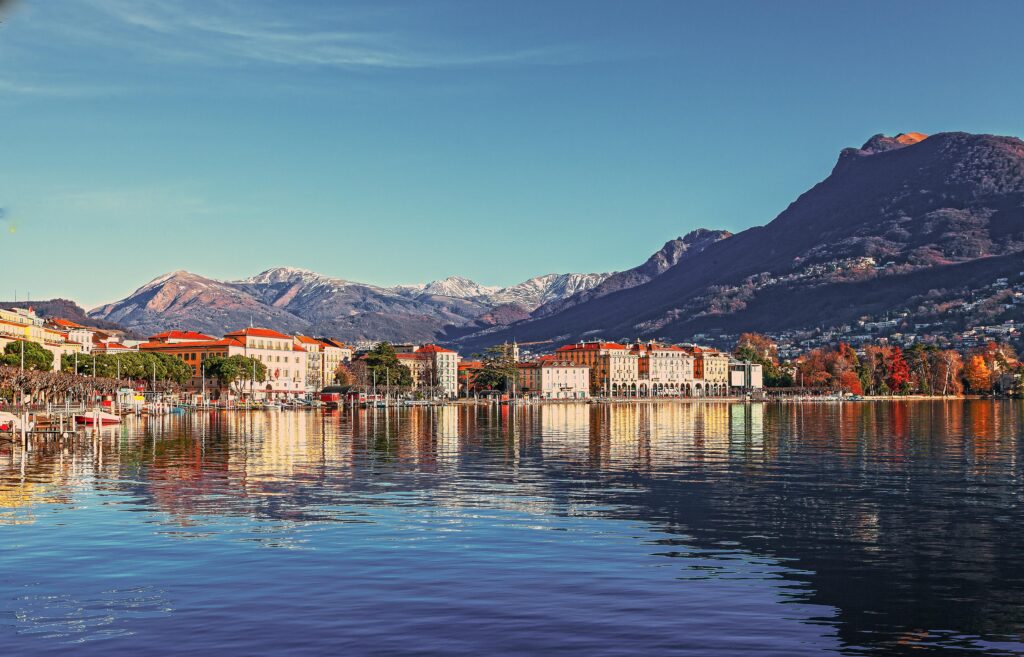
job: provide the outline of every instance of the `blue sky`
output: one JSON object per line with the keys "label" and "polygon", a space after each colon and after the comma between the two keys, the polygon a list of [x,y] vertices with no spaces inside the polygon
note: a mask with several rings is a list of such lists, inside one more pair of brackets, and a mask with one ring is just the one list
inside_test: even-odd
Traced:
{"label": "blue sky", "polygon": [[240,278],[279,264],[304,267],[334,276],[382,284],[420,282],[459,273],[487,284],[508,284],[548,272],[620,270],[638,264],[667,240],[697,227],[740,229],[768,222],[800,193],[827,175],[842,147],[859,145],[874,133],[964,131],[1024,135],[1024,86],[1018,83],[1024,2],[603,2],[599,0],[381,2],[222,0],[23,0],[0,23],[0,298],[64,296],[90,306],[118,298],[165,271],[183,269],[218,278]]}

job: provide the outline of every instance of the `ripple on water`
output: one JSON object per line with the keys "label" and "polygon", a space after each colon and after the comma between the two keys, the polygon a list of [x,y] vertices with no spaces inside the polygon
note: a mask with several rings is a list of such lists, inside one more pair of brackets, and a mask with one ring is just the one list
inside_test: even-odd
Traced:
{"label": "ripple on water", "polygon": [[829,405],[692,403],[545,406],[521,409],[455,408],[323,413],[209,414],[130,420],[119,430],[63,448],[44,444],[25,454],[18,445],[0,445],[0,626],[7,655],[211,654],[322,655],[324,651],[365,655],[621,655],[1016,654],[1024,652],[1024,558],[1022,404],[1015,402],[909,402]]}

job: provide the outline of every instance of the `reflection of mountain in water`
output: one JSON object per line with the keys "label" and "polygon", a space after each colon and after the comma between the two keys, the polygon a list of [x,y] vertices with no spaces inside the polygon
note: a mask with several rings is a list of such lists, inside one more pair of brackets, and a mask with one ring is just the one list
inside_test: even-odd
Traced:
{"label": "reflection of mountain in water", "polygon": [[[334,413],[197,416],[150,426],[140,439],[123,439],[101,467],[120,471],[103,484],[135,495],[141,504],[165,511],[176,525],[189,525],[198,515],[247,516],[277,522],[315,521],[368,522],[374,507],[414,505],[499,508],[567,515],[583,514],[648,523],[675,537],[651,546],[656,554],[747,554],[782,562],[791,601],[836,608],[839,636],[847,646],[868,646],[894,654],[937,638],[935,627],[956,635],[1015,636],[1024,631],[1024,616],[1018,594],[1024,579],[1021,445],[1017,439],[1023,425],[1020,404],[983,402],[893,403],[834,405],[687,404],[555,405],[521,409],[470,407]],[[10,467],[0,462],[7,497],[14,495]],[[59,457],[45,451],[32,455],[37,465]]]}

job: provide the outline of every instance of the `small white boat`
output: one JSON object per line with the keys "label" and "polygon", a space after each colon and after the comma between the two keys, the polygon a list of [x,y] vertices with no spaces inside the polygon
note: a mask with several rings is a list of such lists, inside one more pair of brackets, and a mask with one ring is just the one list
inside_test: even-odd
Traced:
{"label": "small white boat", "polygon": [[75,418],[77,423],[88,425],[97,425],[99,426],[117,424],[121,423],[121,417],[115,414],[99,411],[77,415]]}

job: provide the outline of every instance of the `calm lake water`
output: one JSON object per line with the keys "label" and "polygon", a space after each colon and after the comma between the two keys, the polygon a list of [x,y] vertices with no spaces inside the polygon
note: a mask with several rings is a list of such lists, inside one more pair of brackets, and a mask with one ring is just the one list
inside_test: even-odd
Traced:
{"label": "calm lake water", "polygon": [[1017,402],[958,401],[833,404],[691,404],[555,405],[515,410],[460,407],[320,413],[202,414],[138,420],[67,446],[0,444],[0,655],[276,655],[777,655],[1024,654],[1024,405]]}

